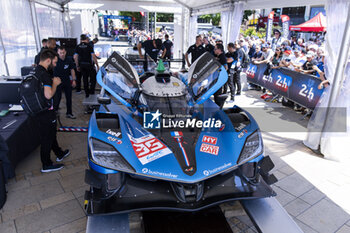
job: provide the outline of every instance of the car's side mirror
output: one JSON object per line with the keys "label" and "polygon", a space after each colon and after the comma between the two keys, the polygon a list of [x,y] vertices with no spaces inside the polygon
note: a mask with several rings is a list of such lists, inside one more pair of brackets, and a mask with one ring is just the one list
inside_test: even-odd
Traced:
{"label": "car's side mirror", "polygon": [[105,105],[109,105],[111,103],[111,99],[109,97],[105,96],[98,96],[97,100],[99,104]]}

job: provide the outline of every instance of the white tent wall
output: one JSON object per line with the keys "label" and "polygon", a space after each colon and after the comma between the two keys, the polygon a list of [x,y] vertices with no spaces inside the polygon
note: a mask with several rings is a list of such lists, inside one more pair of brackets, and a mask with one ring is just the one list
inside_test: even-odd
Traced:
{"label": "white tent wall", "polygon": [[69,16],[70,20],[69,21],[70,27],[71,29],[70,34],[72,38],[77,38],[79,41],[80,36],[82,32],[83,27],[82,26],[81,12],[79,11],[69,11]]}
{"label": "white tent wall", "polygon": [[42,38],[53,37],[64,37],[64,28],[62,8],[59,4],[44,0],[0,0],[0,14],[1,22],[0,26],[2,43],[0,43],[1,50],[0,51],[0,75],[20,76],[21,72],[20,67],[27,66],[33,64],[35,56],[40,48]]}
{"label": "white tent wall", "polygon": [[[304,140],[304,144],[312,149],[316,149],[320,148],[321,152],[326,158],[339,161],[346,161],[350,162],[350,156],[345,145],[350,141],[350,62],[349,58],[350,37],[348,28],[350,17],[350,2],[346,0],[328,0],[326,5],[327,21],[326,48],[325,75],[332,85],[326,88],[308,125],[309,132],[306,140]],[[334,131],[343,121],[347,122],[347,132],[339,133]],[[346,108],[348,112],[344,115],[340,108]],[[332,110],[327,108],[332,106]]]}
{"label": "white tent wall", "polygon": [[63,18],[63,14],[62,12],[52,8],[36,3],[35,2],[36,15],[38,23],[40,38],[41,39],[52,37],[64,37]]}
{"label": "white tent wall", "polygon": [[[36,47],[36,43],[34,33],[34,29],[31,16],[30,5],[28,0],[0,0],[0,12],[1,22],[0,27],[3,43],[6,53],[5,53],[7,65],[9,73],[7,74],[4,62],[0,62],[0,75],[7,75],[16,76],[20,75],[20,67],[27,65],[31,65],[37,52]],[[0,59],[4,61],[4,56],[1,56]]]}
{"label": "white tent wall", "polygon": [[190,16],[189,20],[188,35],[188,41],[189,45],[191,45],[195,43],[196,41],[197,32],[198,28],[197,25],[198,27],[197,20],[197,15],[192,15],[194,16]]}

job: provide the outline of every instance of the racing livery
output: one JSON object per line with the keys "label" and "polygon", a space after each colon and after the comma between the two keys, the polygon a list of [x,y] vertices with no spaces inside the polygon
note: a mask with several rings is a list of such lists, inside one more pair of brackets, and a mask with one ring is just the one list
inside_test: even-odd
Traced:
{"label": "racing livery", "polygon": [[274,166],[269,156],[264,156],[262,137],[257,123],[249,113],[237,106],[227,109],[221,109],[209,98],[226,83],[228,77],[226,71],[211,54],[205,53],[193,63],[186,75],[170,72],[164,69],[160,60],[157,70],[146,71],[141,77],[129,62],[117,53],[113,53],[102,67],[97,76],[98,82],[104,90],[98,99],[101,104],[100,109],[92,114],[89,124],[88,149],[89,169],[86,170],[85,181],[91,188],[85,192],[85,207],[88,214],[107,214],[147,210],[168,210],[195,211],[227,201],[268,197],[276,195],[269,185],[276,182],[276,178],[268,173]]}

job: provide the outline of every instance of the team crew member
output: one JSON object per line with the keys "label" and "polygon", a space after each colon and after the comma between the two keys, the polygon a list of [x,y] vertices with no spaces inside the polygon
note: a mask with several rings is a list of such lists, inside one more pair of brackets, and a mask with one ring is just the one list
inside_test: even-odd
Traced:
{"label": "team crew member", "polygon": [[[142,43],[139,43],[137,46],[140,58],[143,59],[145,59],[144,66],[144,70],[146,71],[148,70],[147,63],[147,56],[145,55],[149,55],[156,63],[157,61],[157,57],[162,47],[162,41],[159,39],[155,39],[151,40],[147,40]],[[143,56],[141,48],[144,48],[145,52],[145,53]],[[165,47],[163,51],[166,53],[166,49]]]}
{"label": "team crew member", "polygon": [[56,136],[56,131],[57,125],[56,118],[56,114],[53,108],[52,99],[55,94],[57,86],[61,83],[61,79],[57,77],[53,77],[51,74],[53,69],[56,65],[58,58],[57,53],[48,49],[41,52],[39,65],[31,72],[42,82],[44,86],[44,94],[46,98],[50,101],[51,105],[49,109],[42,112],[35,116],[34,119],[38,124],[39,131],[40,135],[41,151],[40,151],[42,166],[41,172],[49,172],[59,170],[63,168],[63,164],[53,164],[50,158],[50,153],[52,149],[57,157],[56,161],[59,162],[61,161],[71,153],[68,149],[64,151],[59,147]]}
{"label": "team crew member", "polygon": [[[202,39],[200,35],[196,36],[196,43],[190,46],[185,55],[185,58],[188,66],[189,68],[191,64],[195,62],[196,59],[200,57],[204,52],[205,54],[205,49],[202,44]],[[188,55],[191,54],[192,60],[191,58],[191,63],[189,62]]]}
{"label": "team crew member", "polygon": [[[229,43],[228,48],[229,52],[226,54],[228,65],[229,63],[230,73],[228,83],[229,88],[230,86],[231,97],[231,101],[235,101],[234,100],[235,95],[240,95],[241,93],[241,82],[240,77],[241,67],[241,63],[243,59],[244,55],[244,53],[239,44],[236,42],[235,44],[231,43]],[[236,90],[236,86],[237,88],[237,93]]]}
{"label": "team crew member", "polygon": [[90,94],[94,94],[95,90],[96,82],[96,73],[95,69],[94,64],[96,65],[97,69],[99,69],[97,58],[92,47],[89,45],[89,41],[88,37],[84,34],[82,34],[80,38],[81,42],[76,48],[74,56],[74,60],[78,71],[82,73],[83,80],[84,84],[84,88],[86,97],[89,97]]}
{"label": "team crew member", "polygon": [[48,39],[47,41],[47,39],[43,39],[42,42],[42,46],[43,46],[40,51],[35,57],[35,65],[38,65],[40,61],[40,55],[43,50],[47,49],[51,49],[55,51],[56,53],[57,51],[56,44],[56,40],[52,38]]}
{"label": "team crew member", "polygon": [[[221,65],[223,65],[226,71],[228,70],[227,61],[224,52],[224,48],[222,44],[216,44],[214,50],[214,52],[218,61],[219,61]],[[220,102],[218,96],[224,93],[223,92],[222,89],[224,88],[222,87],[215,93],[214,94],[214,100],[216,104],[221,108],[224,103],[225,102]]]}
{"label": "team crew member", "polygon": [[214,54],[214,46],[209,42],[208,37],[204,37],[203,39],[203,43],[206,51],[212,54],[213,56]]}
{"label": "team crew member", "polygon": [[[74,69],[74,64],[72,60],[67,58],[66,55],[66,51],[65,47],[61,46],[59,47],[58,48],[58,55],[59,55],[57,64],[54,70],[54,75],[55,77],[59,77],[61,79],[61,83],[57,88],[56,93],[54,97],[54,110],[58,110],[61,99],[62,93],[62,89],[65,93],[66,101],[66,117],[69,118],[73,119],[77,118],[73,115],[72,110],[72,86],[75,87],[76,85],[76,77]],[[70,76],[72,76],[72,82],[71,84]]]}
{"label": "team crew member", "polygon": [[[173,43],[169,40],[169,36],[167,33],[165,36],[165,41],[163,43],[163,47],[165,48],[163,52],[162,58],[169,59],[171,59],[171,49],[173,45]],[[169,68],[170,66],[170,61],[169,63]]]}

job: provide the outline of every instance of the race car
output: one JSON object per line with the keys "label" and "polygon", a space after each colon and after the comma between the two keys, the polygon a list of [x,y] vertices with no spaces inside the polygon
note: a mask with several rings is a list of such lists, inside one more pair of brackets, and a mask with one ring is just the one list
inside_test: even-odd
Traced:
{"label": "race car", "polygon": [[[85,192],[85,208],[88,215],[110,214],[149,210],[188,211],[195,211],[230,201],[269,197],[276,195],[269,185],[277,181],[275,177],[269,173],[274,166],[269,156],[264,155],[263,141],[258,125],[251,114],[237,106],[223,110],[209,98],[224,85],[228,78],[226,71],[211,54],[205,53],[192,64],[186,76],[187,80],[182,80],[177,73],[171,73],[163,68],[161,60],[156,68],[139,77],[133,66],[123,57],[114,52],[100,70],[97,76],[98,82],[104,90],[99,97],[100,109],[92,114],[89,124],[88,137],[88,155],[89,167],[85,174],[85,181],[91,188]],[[220,95],[219,98],[226,99],[225,95]]]}

